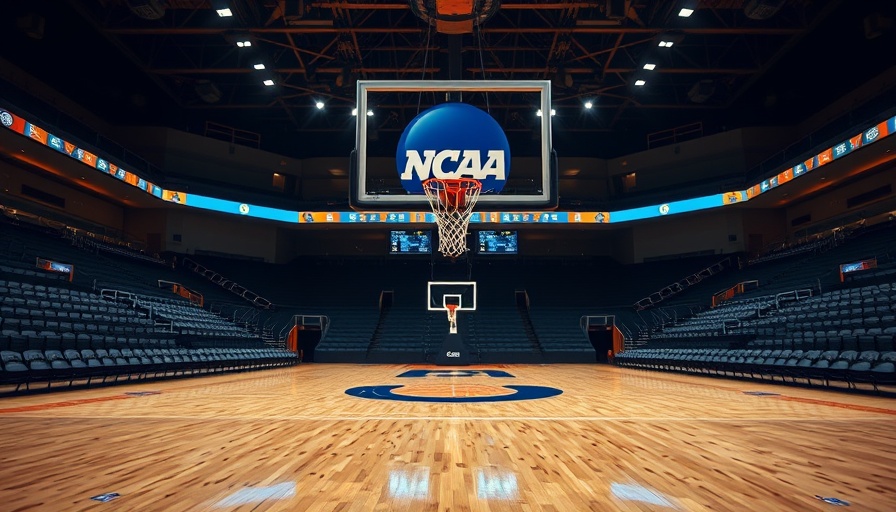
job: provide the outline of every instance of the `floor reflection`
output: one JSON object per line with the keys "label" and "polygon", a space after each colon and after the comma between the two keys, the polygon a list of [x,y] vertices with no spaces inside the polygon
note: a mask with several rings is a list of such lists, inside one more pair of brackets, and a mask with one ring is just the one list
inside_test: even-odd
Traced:
{"label": "floor reflection", "polygon": [[288,499],[294,497],[296,493],[296,483],[292,482],[286,482],[264,487],[248,487],[237,491],[218,502],[216,506],[220,508],[231,507],[267,501]]}
{"label": "floor reflection", "polygon": [[668,507],[674,509],[679,509],[672,501],[658,492],[637,484],[630,484],[612,483],[610,488],[613,496],[624,501],[633,501],[644,502],[653,505]]}
{"label": "floor reflection", "polygon": [[428,467],[415,467],[390,470],[388,480],[389,496],[395,499],[410,500],[424,500],[428,498],[429,490],[429,483],[430,471]]}
{"label": "floor reflection", "polygon": [[517,477],[514,472],[498,467],[480,467],[475,470],[476,491],[478,499],[487,500],[514,500],[518,499],[518,492]]}

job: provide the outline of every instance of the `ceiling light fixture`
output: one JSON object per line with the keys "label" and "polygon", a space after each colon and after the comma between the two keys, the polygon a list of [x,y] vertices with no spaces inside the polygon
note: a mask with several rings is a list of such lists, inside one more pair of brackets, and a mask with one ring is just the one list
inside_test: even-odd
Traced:
{"label": "ceiling light fixture", "polygon": [[593,106],[593,102],[591,101],[586,101],[584,104],[584,108],[587,109],[591,109]]}
{"label": "ceiling light fixture", "polygon": [[257,63],[253,65],[253,68],[256,70],[263,70],[265,69],[265,65],[262,63]]}
{"label": "ceiling light fixture", "polygon": [[264,85],[270,87],[274,85],[276,85],[275,84],[274,80],[270,79],[265,79],[263,82]]}
{"label": "ceiling light fixture", "polygon": [[673,45],[681,43],[684,38],[684,34],[680,32],[674,31],[659,33],[654,39],[658,47],[665,48],[671,48]]}
{"label": "ceiling light fixture", "polygon": [[323,109],[325,105],[323,101],[319,101],[319,99],[315,104],[315,105],[318,110],[322,110]]}
{"label": "ceiling light fixture", "polygon": [[251,47],[252,45],[251,41],[249,40],[242,40],[236,42],[237,47],[243,48],[246,47]]}
{"label": "ceiling light fixture", "polygon": [[646,81],[642,79],[639,79],[634,82],[634,85],[640,87],[645,85],[646,83]]}
{"label": "ceiling light fixture", "polygon": [[219,17],[232,17],[233,13],[230,8],[230,4],[229,0],[211,0],[211,5],[212,9],[216,12]]}
{"label": "ceiling light fixture", "polygon": [[681,17],[689,17],[694,13],[694,9],[687,8],[683,8],[679,11],[678,16]]}
{"label": "ceiling light fixture", "polygon": [[643,65],[643,69],[646,70],[653,70],[656,68],[656,64],[652,63],[646,63]]}

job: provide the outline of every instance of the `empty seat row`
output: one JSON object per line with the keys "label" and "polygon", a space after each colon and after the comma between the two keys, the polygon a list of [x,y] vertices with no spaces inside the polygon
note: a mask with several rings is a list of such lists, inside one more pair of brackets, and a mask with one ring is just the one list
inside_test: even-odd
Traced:
{"label": "empty seat row", "polygon": [[896,385],[896,351],[881,352],[874,350],[859,351],[853,350],[835,350],[741,349],[633,349],[617,354],[615,358],[616,364],[639,368],[755,378],[779,378],[784,381],[829,385],[833,382],[845,382],[851,388],[860,383],[868,383],[877,391],[880,385]]}
{"label": "empty seat row", "polygon": [[297,364],[297,354],[282,349],[270,348],[241,349],[231,348],[207,349],[125,349],[44,350],[0,351],[0,385],[14,386],[13,391],[19,391],[24,384],[26,390],[33,384],[45,384],[48,388],[55,382],[65,382],[70,387],[78,383],[89,385],[97,381],[106,382],[241,370],[269,368]]}

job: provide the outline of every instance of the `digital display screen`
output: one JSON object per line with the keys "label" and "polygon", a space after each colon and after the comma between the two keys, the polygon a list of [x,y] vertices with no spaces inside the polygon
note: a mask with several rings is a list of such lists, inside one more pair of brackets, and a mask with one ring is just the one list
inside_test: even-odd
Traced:
{"label": "digital display screen", "polygon": [[866,260],[861,261],[842,264],[840,265],[840,269],[842,273],[847,273],[861,271],[876,268],[877,264],[876,259]]}
{"label": "digital display screen", "polygon": [[69,280],[70,282],[73,277],[74,268],[72,264],[68,264],[37,257],[36,260],[36,267],[47,271],[68,274]]}
{"label": "digital display screen", "polygon": [[390,254],[431,254],[432,247],[431,243],[432,239],[431,231],[425,230],[392,230],[390,233]]}
{"label": "digital display screen", "polygon": [[516,231],[500,230],[483,230],[478,232],[478,252],[481,254],[518,254],[518,235]]}
{"label": "digital display screen", "polygon": [[51,261],[49,270],[56,272],[65,273],[70,273],[72,269],[71,265],[64,264],[60,263],[52,262]]}
{"label": "digital display screen", "polygon": [[863,262],[859,262],[857,263],[845,264],[841,266],[841,271],[845,273],[858,271],[866,269]]}

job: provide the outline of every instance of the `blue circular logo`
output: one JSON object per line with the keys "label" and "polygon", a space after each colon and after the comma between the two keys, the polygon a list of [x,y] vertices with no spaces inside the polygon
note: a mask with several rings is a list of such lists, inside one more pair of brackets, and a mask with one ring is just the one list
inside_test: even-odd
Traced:
{"label": "blue circular logo", "polygon": [[4,110],[0,110],[0,122],[4,127],[9,127],[13,124],[14,120],[12,115],[8,112]]}
{"label": "blue circular logo", "polygon": [[423,387],[393,385],[363,386],[346,389],[345,394],[360,398],[393,401],[441,403],[476,403],[517,401],[550,398],[562,394],[562,390],[550,387],[534,385],[474,386],[453,385],[447,384],[442,388],[431,385]]}
{"label": "blue circular logo", "polygon": [[444,103],[430,108],[416,116],[405,129],[400,138],[396,152],[397,170],[403,186],[410,194],[423,194],[422,182],[430,178],[472,178],[482,182],[482,193],[499,193],[503,187],[510,171],[510,152],[507,138],[499,124],[486,112],[469,104],[459,103]]}

